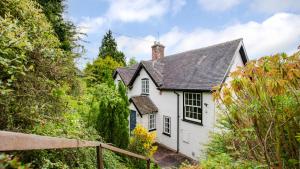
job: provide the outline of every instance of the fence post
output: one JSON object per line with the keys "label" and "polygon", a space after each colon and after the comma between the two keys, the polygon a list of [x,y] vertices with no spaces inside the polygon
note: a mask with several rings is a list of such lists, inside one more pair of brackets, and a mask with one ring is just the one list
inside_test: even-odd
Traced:
{"label": "fence post", "polygon": [[150,165],[151,161],[150,159],[151,158],[147,159],[147,169],[150,169]]}
{"label": "fence post", "polygon": [[103,153],[102,149],[101,144],[98,146],[97,147],[97,159],[98,169],[104,169],[103,157]]}

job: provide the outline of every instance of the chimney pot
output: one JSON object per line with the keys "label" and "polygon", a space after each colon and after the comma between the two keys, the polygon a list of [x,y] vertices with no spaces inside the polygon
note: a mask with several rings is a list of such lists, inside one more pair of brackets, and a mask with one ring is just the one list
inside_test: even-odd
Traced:
{"label": "chimney pot", "polygon": [[165,46],[164,46],[157,41],[155,41],[153,46],[152,44],[152,60],[156,60],[164,57],[164,50]]}

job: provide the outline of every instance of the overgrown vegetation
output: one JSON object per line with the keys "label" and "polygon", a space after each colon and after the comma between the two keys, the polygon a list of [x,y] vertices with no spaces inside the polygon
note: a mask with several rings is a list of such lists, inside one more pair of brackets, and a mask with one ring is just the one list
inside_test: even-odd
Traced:
{"label": "overgrown vegetation", "polygon": [[102,84],[97,86],[93,89],[93,99],[92,108],[90,111],[90,119],[99,133],[105,141],[121,148],[127,148],[129,141],[129,135],[128,122],[129,110],[128,106],[129,106],[128,100],[125,92],[125,88],[121,82],[117,88],[112,87],[106,84]]}
{"label": "overgrown vegetation", "polygon": [[[86,87],[85,81],[76,76],[76,68],[73,60],[80,55],[72,50],[80,46],[77,43],[75,28],[72,23],[66,21],[61,17],[64,9],[63,0],[4,0],[0,2],[0,98],[0,130],[6,130],[52,136],[90,140],[103,140],[94,126],[88,122],[92,99],[92,93],[87,92],[94,90]],[[1,154],[0,168],[7,167],[13,168],[26,167],[16,160],[18,156],[23,163],[31,163],[30,167],[35,168],[96,168],[96,153],[94,148],[83,148],[81,149],[51,150],[44,150],[20,152],[15,152],[10,155]],[[105,166],[108,168],[118,168],[125,165],[120,162],[120,158],[111,152],[105,152]],[[103,59],[109,61],[109,57]],[[108,78],[109,73],[105,74]]]}
{"label": "overgrown vegetation", "polygon": [[219,123],[220,131],[212,136],[212,141],[207,145],[207,149],[208,156],[206,160],[201,161],[201,168],[278,168],[295,168],[299,167],[299,143],[300,119],[300,55],[299,52],[291,56],[280,54],[264,57],[256,61],[250,61],[244,68],[240,68],[231,74],[233,80],[227,84],[217,87],[213,97],[218,101],[221,110],[223,110]]}
{"label": "overgrown vegetation", "polygon": [[17,157],[13,157],[5,154],[0,154],[0,168],[2,169],[6,168],[19,169],[28,169],[30,166],[30,164],[22,164]]}
{"label": "overgrown vegetation", "polygon": [[257,60],[248,62],[245,67],[241,67],[230,75],[233,80],[228,83],[215,88],[214,99],[219,103],[219,107],[222,112],[218,123],[219,131],[213,134],[211,141],[207,146],[207,158],[201,161],[199,166],[183,164],[180,169],[200,169],[223,168],[227,169],[270,168],[299,168],[300,124],[300,104],[299,100],[300,96],[300,53],[298,52],[290,56],[283,54],[279,54],[272,56],[263,57]]}

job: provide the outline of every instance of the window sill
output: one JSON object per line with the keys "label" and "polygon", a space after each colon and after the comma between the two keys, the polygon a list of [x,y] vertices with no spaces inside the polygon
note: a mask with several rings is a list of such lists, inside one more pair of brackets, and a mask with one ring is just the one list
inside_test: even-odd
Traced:
{"label": "window sill", "polygon": [[149,132],[156,131],[156,129],[151,129],[149,130],[147,131]]}
{"label": "window sill", "polygon": [[141,93],[141,95],[143,95],[146,96],[144,95],[148,96],[150,94],[148,93]]}
{"label": "window sill", "polygon": [[183,121],[194,124],[198,125],[203,126],[202,122],[198,122],[186,119],[182,119],[182,121]]}
{"label": "window sill", "polygon": [[163,132],[162,134],[167,136],[170,137],[171,137],[171,134],[165,133]]}

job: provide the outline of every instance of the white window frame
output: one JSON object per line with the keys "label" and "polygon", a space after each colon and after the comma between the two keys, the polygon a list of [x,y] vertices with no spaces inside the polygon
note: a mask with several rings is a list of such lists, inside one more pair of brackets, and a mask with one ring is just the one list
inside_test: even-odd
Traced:
{"label": "white window frame", "polygon": [[184,92],[184,120],[189,120],[187,121],[195,122],[201,124],[203,123],[203,116],[202,109],[203,111],[202,104],[202,93],[196,92]]}
{"label": "white window frame", "polygon": [[148,120],[148,130],[151,131],[156,130],[156,114],[152,113],[150,115],[149,113]]}
{"label": "white window frame", "polygon": [[167,116],[163,116],[163,133],[169,135],[167,136],[171,136],[171,117]]}
{"label": "white window frame", "polygon": [[142,88],[142,94],[149,94],[149,79],[147,78],[143,78],[141,81],[141,86],[142,84],[141,90]]}

